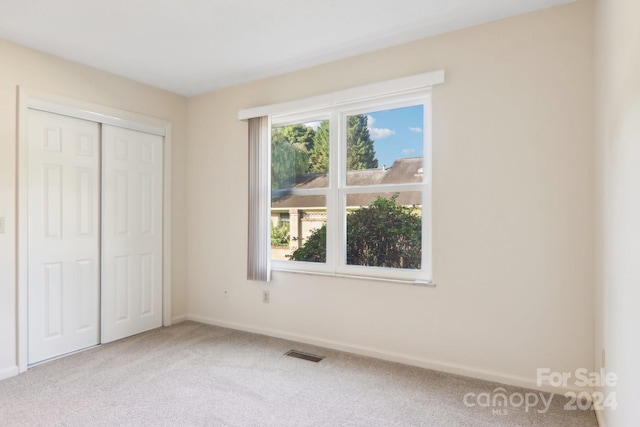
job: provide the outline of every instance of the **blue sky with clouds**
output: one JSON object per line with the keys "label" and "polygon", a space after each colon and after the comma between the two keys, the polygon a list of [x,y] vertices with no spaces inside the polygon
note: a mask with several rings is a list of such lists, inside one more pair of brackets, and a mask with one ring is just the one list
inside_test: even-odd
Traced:
{"label": "blue sky with clouds", "polygon": [[[424,114],[422,105],[407,107],[367,113],[370,135],[374,142],[374,147],[379,166],[391,167],[396,159],[400,158],[417,157],[423,157],[423,138]],[[304,123],[315,130],[320,125],[320,121]]]}
{"label": "blue sky with clouds", "polygon": [[367,114],[370,134],[373,140],[377,158],[380,166],[391,167],[396,158],[421,157],[423,153],[423,105],[414,106],[376,112]]}

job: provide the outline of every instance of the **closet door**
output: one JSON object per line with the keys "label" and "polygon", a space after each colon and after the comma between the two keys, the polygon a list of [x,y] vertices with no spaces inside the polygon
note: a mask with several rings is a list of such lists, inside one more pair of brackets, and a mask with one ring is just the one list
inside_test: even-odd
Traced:
{"label": "closet door", "polygon": [[163,137],[103,124],[102,133],[103,148],[102,153],[103,189],[102,248],[102,344],[162,326],[162,271],[163,189]]}
{"label": "closet door", "polygon": [[29,109],[28,167],[28,363],[32,364],[84,348],[98,344],[100,307],[99,294],[100,260],[99,255],[100,241],[99,220],[100,172],[99,125],[92,122]]}

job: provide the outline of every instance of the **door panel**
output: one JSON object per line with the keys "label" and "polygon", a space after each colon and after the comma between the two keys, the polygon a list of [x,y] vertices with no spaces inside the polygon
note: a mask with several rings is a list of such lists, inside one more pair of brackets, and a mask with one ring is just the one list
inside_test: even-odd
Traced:
{"label": "door panel", "polygon": [[99,137],[99,124],[41,111],[29,110],[28,193],[28,363],[32,364],[54,357],[98,344],[100,303],[99,298],[99,259],[100,237],[98,232],[100,192]]}
{"label": "door panel", "polygon": [[102,131],[103,143],[103,207],[102,230],[103,241],[102,256],[102,343],[108,342],[158,327],[162,326],[162,245],[163,179],[163,137],[107,125],[103,125]]}

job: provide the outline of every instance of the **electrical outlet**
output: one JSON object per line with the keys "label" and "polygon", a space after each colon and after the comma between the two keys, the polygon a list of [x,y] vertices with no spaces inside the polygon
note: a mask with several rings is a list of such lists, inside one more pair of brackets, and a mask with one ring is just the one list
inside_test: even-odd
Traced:
{"label": "electrical outlet", "polygon": [[262,299],[263,303],[268,304],[270,301],[270,291],[266,290],[263,290],[263,292]]}
{"label": "electrical outlet", "polygon": [[5,219],[4,217],[0,217],[0,233],[3,234],[5,233]]}

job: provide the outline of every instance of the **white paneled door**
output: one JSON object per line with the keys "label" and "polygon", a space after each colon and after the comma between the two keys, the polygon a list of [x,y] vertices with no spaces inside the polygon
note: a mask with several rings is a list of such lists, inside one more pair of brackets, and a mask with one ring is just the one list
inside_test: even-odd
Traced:
{"label": "white paneled door", "polygon": [[103,124],[102,131],[103,154],[102,163],[103,189],[102,246],[102,314],[101,341],[104,343],[162,326],[162,288],[163,172],[163,137]]}
{"label": "white paneled door", "polygon": [[98,344],[112,341],[162,326],[163,252],[163,203],[164,137],[52,113],[28,109],[27,233],[28,364],[36,363]]}
{"label": "white paneled door", "polygon": [[54,357],[99,344],[100,282],[100,125],[92,122],[29,109],[28,186],[28,329],[28,362],[32,364]]}

